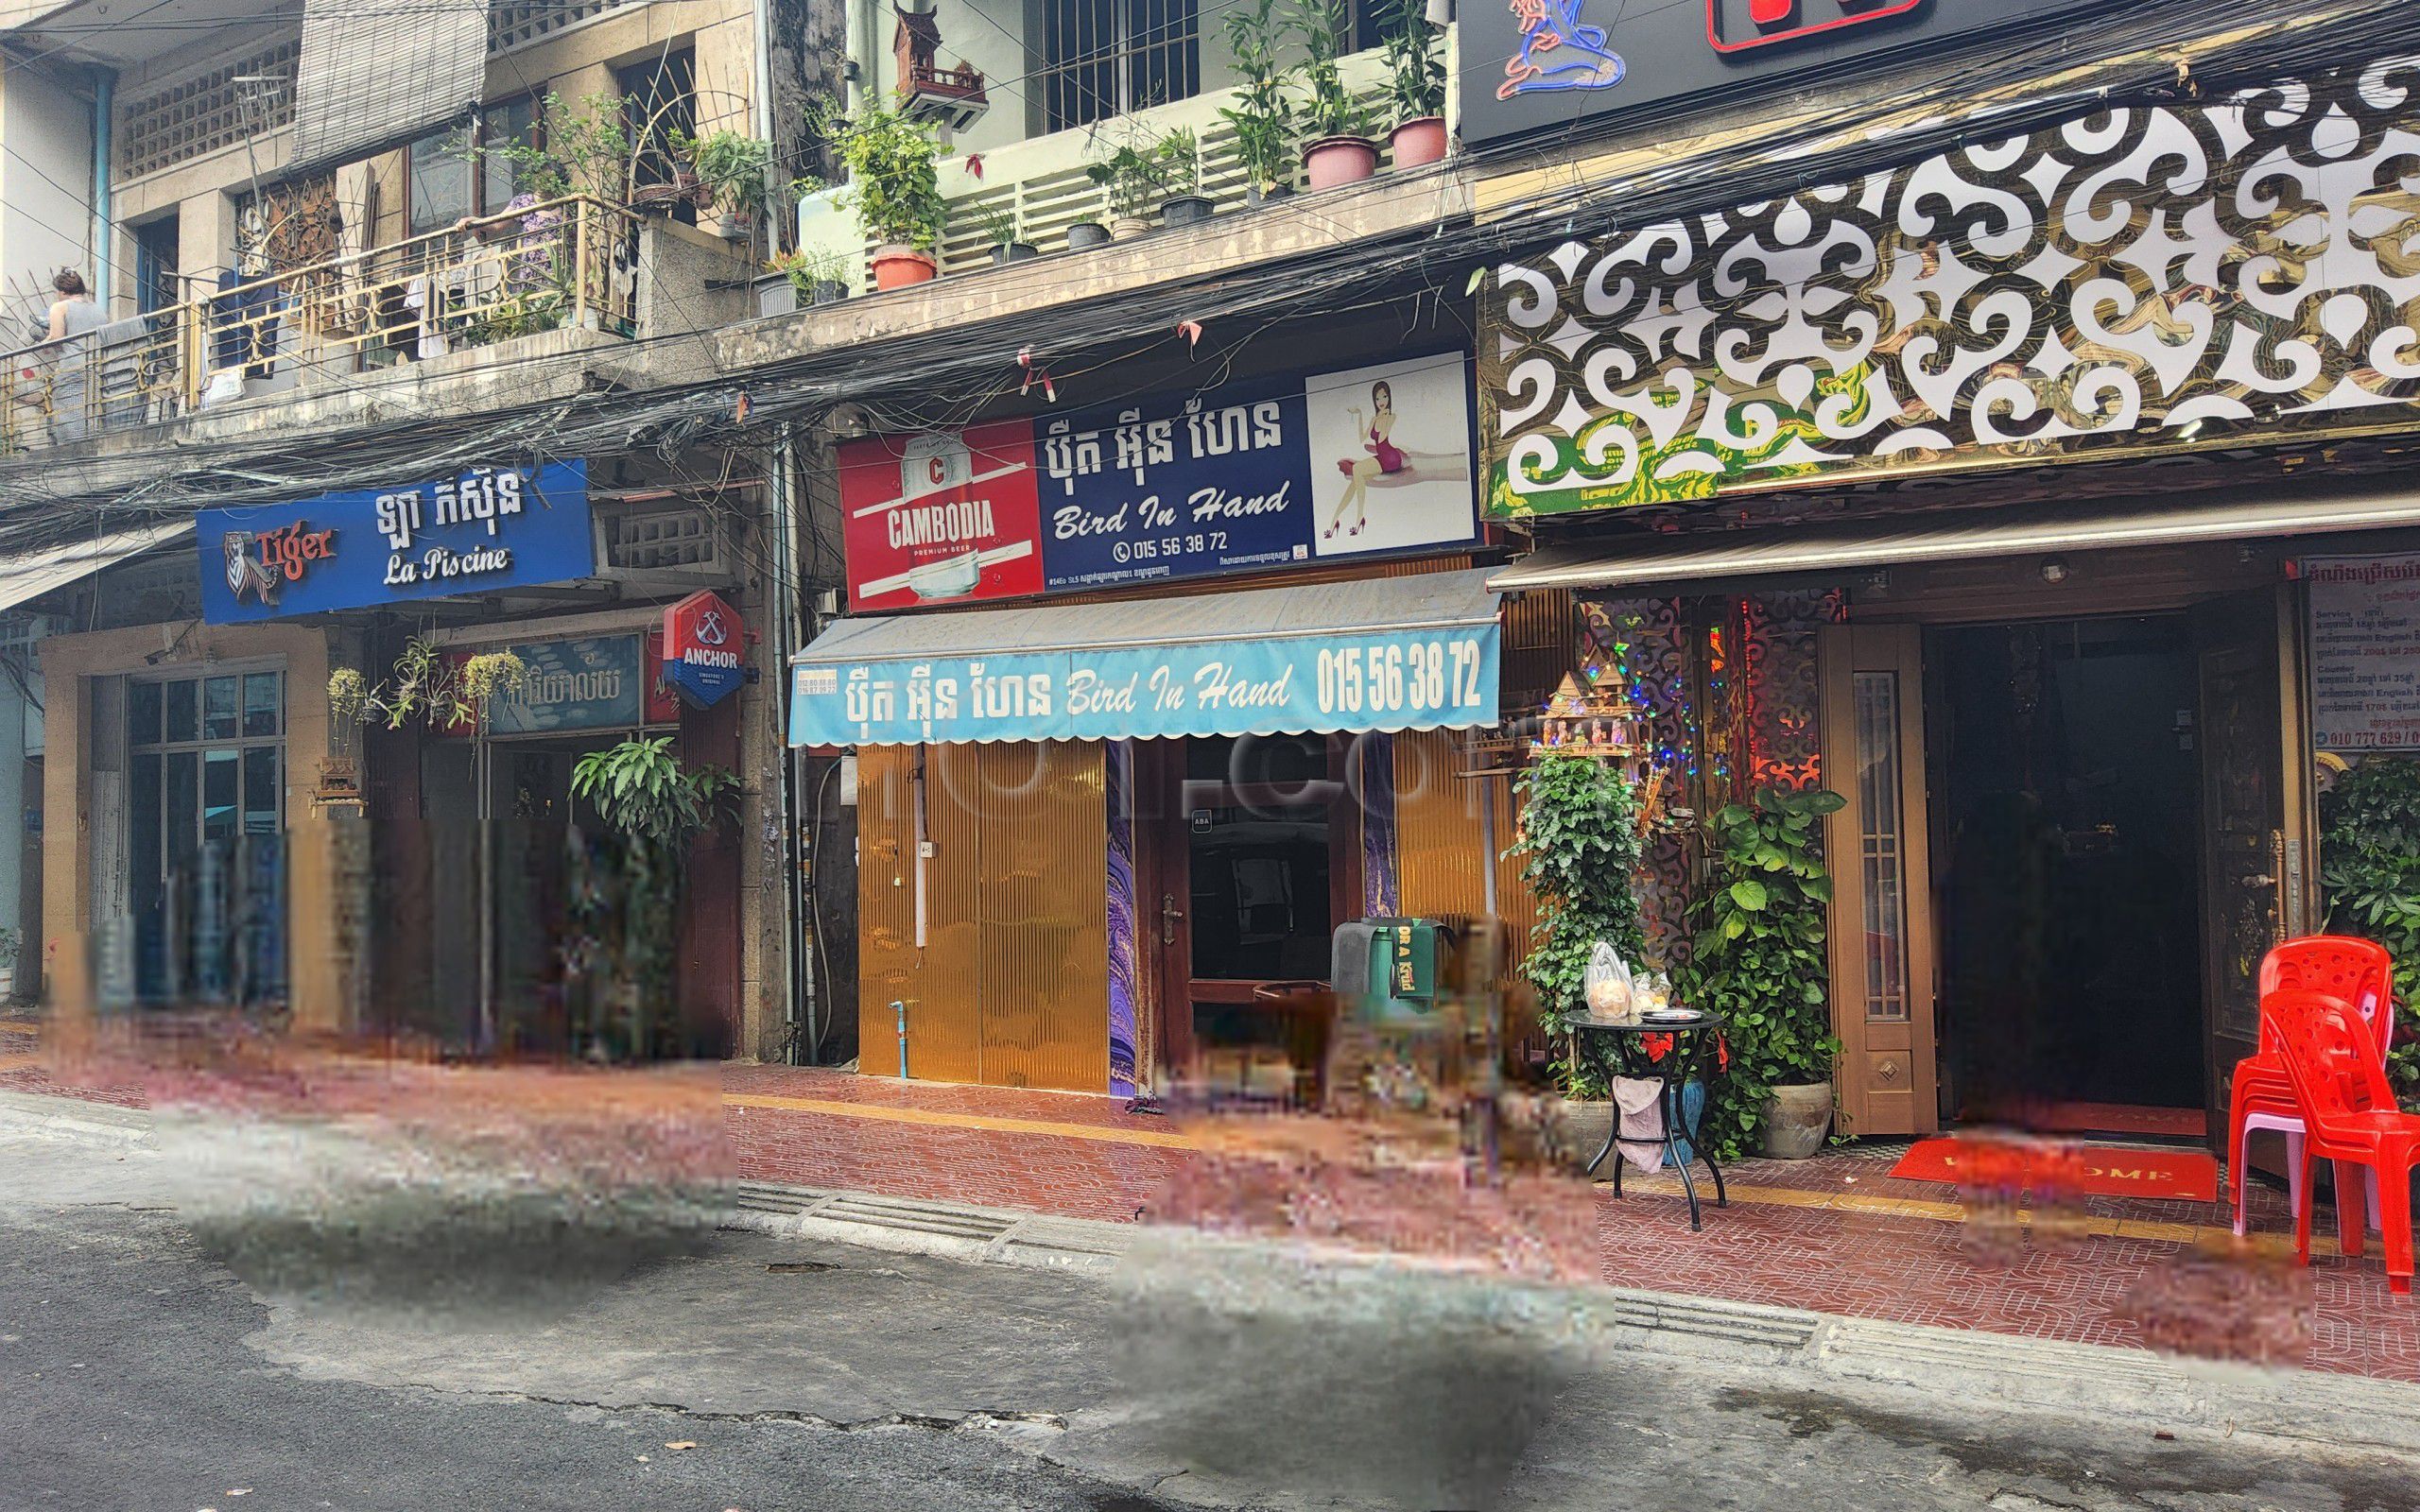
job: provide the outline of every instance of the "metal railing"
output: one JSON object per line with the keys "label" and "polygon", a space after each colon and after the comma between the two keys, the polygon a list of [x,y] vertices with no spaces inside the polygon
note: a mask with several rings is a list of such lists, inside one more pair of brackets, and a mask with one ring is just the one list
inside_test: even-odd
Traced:
{"label": "metal railing", "polygon": [[328,381],[557,329],[589,329],[626,336],[635,334],[641,219],[624,208],[585,197],[567,197],[223,287],[174,306],[13,352],[5,356],[5,403],[0,403],[0,450],[19,451],[79,440],[102,432],[166,420],[320,378]]}

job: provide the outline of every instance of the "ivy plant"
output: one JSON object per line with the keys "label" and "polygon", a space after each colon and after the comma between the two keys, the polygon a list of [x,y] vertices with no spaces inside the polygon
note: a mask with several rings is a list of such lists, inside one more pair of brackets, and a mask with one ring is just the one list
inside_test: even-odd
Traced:
{"label": "ivy plant", "polygon": [[[1540,916],[1522,973],[1536,990],[1543,1027],[1560,1036],[1570,1019],[1586,1013],[1585,972],[1597,943],[1607,942],[1634,965],[1644,956],[1645,936],[1634,883],[1641,853],[1637,794],[1620,768],[1609,762],[1588,757],[1544,755],[1531,762],[1518,778],[1523,815],[1521,836],[1510,853],[1523,857],[1523,876],[1538,902]],[[1567,1096],[1599,1098],[1606,1094],[1600,1067],[1574,1059],[1566,1038],[1557,1074]]]}
{"label": "ivy plant", "polygon": [[668,1050],[676,988],[679,916],[690,842],[715,823],[721,799],[738,784],[733,773],[716,766],[686,767],[672,750],[673,736],[632,738],[581,757],[574,765],[570,786],[619,837],[621,922],[618,954],[608,957],[620,975],[619,1022],[593,1026],[592,1051],[644,1057]]}
{"label": "ivy plant", "polygon": [[1825,935],[1832,883],[1821,854],[1822,819],[1846,803],[1838,793],[1763,788],[1746,803],[1726,805],[1706,822],[1707,885],[1693,909],[1694,945],[1675,988],[1682,1001],[1727,1015],[1728,1074],[1717,1086],[1703,1126],[1709,1145],[1726,1158],[1746,1152],[1760,1130],[1764,1103],[1772,1087],[1827,1082],[1841,1046],[1831,1033]]}
{"label": "ivy plant", "polygon": [[2420,1042],[2415,1042],[2414,992],[2420,992],[2420,762],[2375,756],[2340,777],[2322,801],[2321,872],[2329,931],[2374,939],[2391,951],[2394,961],[2394,1000],[2405,1022],[2399,1024],[2388,1058],[2389,1078],[2405,1108],[2420,1107]]}

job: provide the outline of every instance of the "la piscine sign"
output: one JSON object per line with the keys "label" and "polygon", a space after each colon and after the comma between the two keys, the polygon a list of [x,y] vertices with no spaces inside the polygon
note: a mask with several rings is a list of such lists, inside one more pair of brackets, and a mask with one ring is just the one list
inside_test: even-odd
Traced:
{"label": "la piscine sign", "polygon": [[196,516],[205,619],[212,623],[244,622],[576,579],[594,570],[585,462],[575,460],[528,469],[481,467],[432,481],[333,493],[293,504],[201,511]]}

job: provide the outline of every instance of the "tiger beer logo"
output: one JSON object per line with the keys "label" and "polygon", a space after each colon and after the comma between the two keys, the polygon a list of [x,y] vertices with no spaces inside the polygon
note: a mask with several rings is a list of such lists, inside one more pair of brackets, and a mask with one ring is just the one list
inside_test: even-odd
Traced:
{"label": "tiger beer logo", "polygon": [[315,562],[333,558],[335,528],[311,531],[305,520],[268,532],[228,531],[222,541],[228,587],[238,603],[250,595],[265,606],[274,606],[284,585],[301,581]]}

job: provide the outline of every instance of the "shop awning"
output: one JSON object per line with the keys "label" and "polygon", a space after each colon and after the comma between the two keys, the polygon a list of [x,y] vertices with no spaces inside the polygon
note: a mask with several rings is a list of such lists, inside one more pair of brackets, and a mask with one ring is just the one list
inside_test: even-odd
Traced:
{"label": "shop awning", "polygon": [[2420,524],[2420,491],[2378,491],[2374,493],[2211,503],[2181,507],[2051,513],[2041,508],[1935,516],[1924,525],[1825,525],[1754,531],[1689,533],[1544,549],[1490,576],[1488,585],[1498,592],[1558,588],[1611,588],[1791,575],[1813,575],[1908,564],[2019,555],[2327,533]]}
{"label": "shop awning", "polygon": [[6,611],[153,547],[190,534],[194,524],[189,518],[131,530],[93,537],[18,556],[0,557],[0,611]]}
{"label": "shop awning", "polygon": [[1417,730],[1494,725],[1497,717],[1500,634],[1487,571],[1481,570],[1086,605],[1046,605],[839,621],[792,660],[790,741],[831,746]]}

